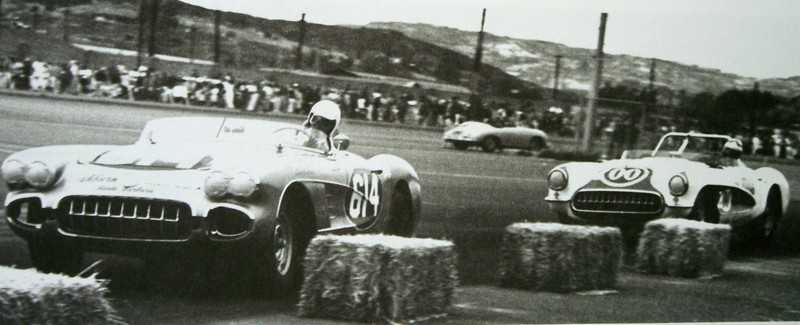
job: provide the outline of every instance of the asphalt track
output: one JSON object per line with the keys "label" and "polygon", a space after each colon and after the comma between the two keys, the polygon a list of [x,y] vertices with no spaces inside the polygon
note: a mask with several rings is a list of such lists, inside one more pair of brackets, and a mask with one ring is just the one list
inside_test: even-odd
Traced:
{"label": "asphalt track", "polygon": [[[530,292],[496,287],[496,264],[503,228],[515,222],[538,222],[553,221],[543,201],[546,191],[544,177],[547,171],[560,162],[521,155],[511,149],[495,154],[443,148],[439,131],[426,129],[391,127],[387,125],[345,121],[341,130],[352,138],[351,151],[368,157],[381,153],[395,154],[409,161],[419,172],[423,190],[423,216],[417,228],[417,236],[453,240],[458,247],[460,284],[453,308],[447,317],[426,321],[432,323],[571,323],[800,321],[800,247],[799,243],[800,167],[786,164],[776,165],[790,180],[793,193],[791,208],[782,224],[781,247],[778,253],[768,253],[735,246],[722,276],[708,279],[685,279],[639,274],[626,265],[621,272],[616,291],[564,294]],[[228,111],[157,105],[133,105],[112,101],[97,101],[0,93],[0,159],[27,147],[61,144],[132,144],[146,120],[158,117],[239,113]],[[301,319],[295,316],[295,300],[284,298],[269,298],[238,295],[235,290],[208,296],[197,295],[174,278],[161,279],[149,274],[140,260],[91,255],[84,263],[103,258],[100,276],[110,280],[111,297],[122,318],[132,324],[194,324],[337,323],[333,321]],[[0,226],[0,264],[28,268],[30,264],[24,242],[13,236],[3,221]],[[263,118],[300,123],[299,116],[246,114],[251,118]],[[0,194],[5,195],[6,189],[3,185]]]}

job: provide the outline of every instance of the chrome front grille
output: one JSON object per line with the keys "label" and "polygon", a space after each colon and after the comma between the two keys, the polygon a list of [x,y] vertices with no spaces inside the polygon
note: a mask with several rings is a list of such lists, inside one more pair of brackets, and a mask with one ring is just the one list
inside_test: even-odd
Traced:
{"label": "chrome front grille", "polygon": [[115,197],[74,196],[63,199],[59,205],[59,228],[66,233],[82,236],[121,239],[146,240],[180,240],[187,239],[190,234],[191,209],[187,204],[175,201],[137,198]]}
{"label": "chrome front grille", "polygon": [[661,212],[663,208],[663,201],[659,194],[651,192],[606,191],[590,191],[581,191],[575,194],[572,201],[572,209],[579,213],[615,214],[654,215]]}

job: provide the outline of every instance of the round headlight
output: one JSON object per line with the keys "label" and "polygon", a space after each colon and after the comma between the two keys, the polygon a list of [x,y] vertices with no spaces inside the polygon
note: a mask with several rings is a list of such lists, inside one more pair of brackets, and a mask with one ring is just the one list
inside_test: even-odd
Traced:
{"label": "round headlight", "polygon": [[680,196],[686,193],[688,189],[688,180],[682,175],[674,175],[669,181],[668,185],[670,193],[674,196]]}
{"label": "round headlight", "polygon": [[553,190],[558,191],[563,190],[568,184],[568,178],[565,170],[556,169],[550,172],[548,176],[548,187]]}
{"label": "round headlight", "polygon": [[255,178],[249,174],[244,172],[239,172],[233,176],[230,180],[228,187],[228,192],[235,196],[244,197],[248,197],[254,193],[257,187],[257,182]]}
{"label": "round headlight", "polygon": [[220,198],[225,195],[228,191],[230,180],[230,176],[218,171],[216,171],[209,174],[205,181],[204,186],[205,193],[212,198]]}
{"label": "round headlight", "polygon": [[25,182],[25,175],[27,167],[25,164],[18,160],[12,159],[4,162],[2,166],[2,176],[5,181],[10,184],[19,184]]}
{"label": "round headlight", "polygon": [[35,188],[40,189],[44,189],[52,186],[55,181],[55,172],[51,169],[44,163],[40,161],[36,161],[28,165],[28,168],[25,174],[25,179],[29,184]]}

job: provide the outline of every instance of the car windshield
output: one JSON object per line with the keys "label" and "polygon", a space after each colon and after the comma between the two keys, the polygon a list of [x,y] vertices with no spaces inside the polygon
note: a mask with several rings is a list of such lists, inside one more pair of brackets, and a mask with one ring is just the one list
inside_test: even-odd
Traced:
{"label": "car windshield", "polygon": [[653,157],[677,157],[710,164],[721,157],[722,149],[724,145],[729,139],[728,137],[716,135],[696,134],[680,134],[669,134],[663,137],[659,143],[658,147],[653,152]]}
{"label": "car windshield", "polygon": [[260,120],[253,120],[222,118],[167,118],[148,122],[137,143],[142,144],[157,144],[181,142],[215,141],[251,143],[258,143],[287,146],[310,147],[316,149],[325,149],[309,145],[311,137],[306,129],[298,125]]}

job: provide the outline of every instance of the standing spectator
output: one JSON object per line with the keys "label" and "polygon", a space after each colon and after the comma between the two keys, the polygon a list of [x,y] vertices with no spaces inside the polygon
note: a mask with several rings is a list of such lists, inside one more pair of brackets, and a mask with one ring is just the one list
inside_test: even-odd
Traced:
{"label": "standing spectator", "polygon": [[376,93],[373,94],[373,98],[371,101],[370,107],[368,108],[369,112],[369,120],[373,121],[377,121],[378,120],[380,115],[380,111],[382,108],[382,104],[381,100],[382,94],[376,92]]}
{"label": "standing spectator", "polygon": [[222,89],[222,84],[220,83],[215,83],[210,85],[208,95],[208,105],[214,107],[221,107],[220,100]]}
{"label": "standing spectator", "polygon": [[261,91],[263,95],[262,98],[262,112],[268,112],[272,110],[272,99],[274,95],[274,88],[270,83],[266,81],[262,81],[261,86]]}
{"label": "standing spectator", "polygon": [[68,84],[70,85],[69,92],[76,94],[80,94],[80,85],[79,74],[80,68],[78,64],[77,60],[70,60],[68,67],[69,73],[72,77],[72,81]]}
{"label": "standing spectator", "polygon": [[61,67],[57,76],[59,82],[59,86],[57,92],[62,93],[67,92],[72,84],[74,77],[72,74],[69,64],[66,64]]}
{"label": "standing spectator", "polygon": [[398,99],[396,103],[397,111],[397,120],[398,120],[400,124],[405,124],[405,118],[408,111],[409,106],[408,102],[410,97],[408,94],[402,94]]}
{"label": "standing spectator", "polygon": [[779,158],[785,158],[785,140],[781,130],[779,129],[775,129],[771,137],[774,157]]}
{"label": "standing spectator", "polygon": [[235,108],[234,104],[235,94],[234,84],[233,79],[229,76],[225,76],[222,85],[224,94],[223,92],[224,104],[226,109],[233,109]]}

